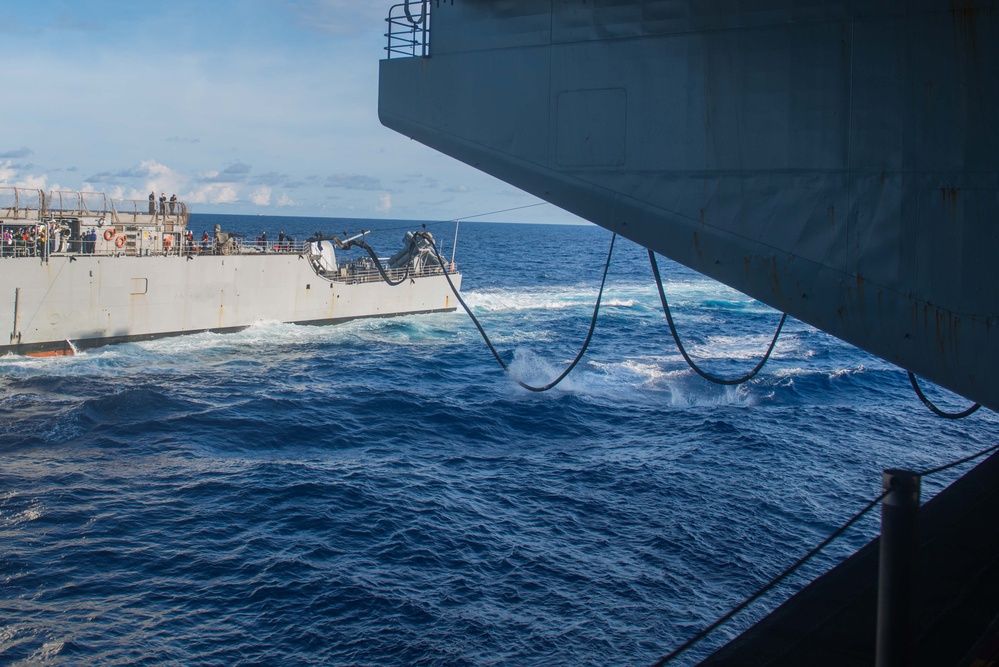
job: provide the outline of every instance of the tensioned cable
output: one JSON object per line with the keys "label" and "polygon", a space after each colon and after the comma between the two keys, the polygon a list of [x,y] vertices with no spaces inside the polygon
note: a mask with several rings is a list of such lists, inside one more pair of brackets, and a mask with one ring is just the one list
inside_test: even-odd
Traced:
{"label": "tensioned cable", "polygon": [[[870,502],[859,512],[842,525],[827,538],[783,572],[709,626],[702,630],[678,648],[655,663],[652,667],[662,667],[696,644],[789,576],[821,551],[867,513],[888,494],[890,490],[886,490]],[[999,451],[999,443],[973,454],[935,468],[915,473],[921,477],[931,476],[962,464],[967,463],[983,456]]]}
{"label": "tensioned cable", "polygon": [[748,373],[742,377],[731,379],[719,378],[708,373],[699,367],[688,354],[680,339],[668,304],[655,254],[652,249],[647,249],[659,294],[668,325],[678,349],[690,368],[703,378],[716,384],[723,385],[736,385],[744,383],[753,378],[763,367],[770,357],[787,318],[787,314],[783,313],[768,349],[757,365]]}
{"label": "tensioned cable", "polygon": [[944,412],[932,403],[922,392],[915,375],[911,371],[907,371],[910,383],[918,397],[925,406],[935,414],[940,417],[948,419],[959,419],[967,417],[974,413],[981,407],[981,403],[975,403],[964,411],[957,413],[952,413]]}
{"label": "tensioned cable", "polygon": [[999,450],[999,444],[997,444],[973,454],[947,464],[925,471],[916,473],[922,477],[930,476],[971,461],[985,455]]}
{"label": "tensioned cable", "polygon": [[[597,298],[595,304],[587,335],[579,352],[570,364],[556,379],[545,385],[539,387],[530,385],[517,378],[513,378],[516,383],[525,389],[535,392],[543,392],[551,389],[557,385],[569,374],[582,358],[590,343],[596,324],[603,293],[616,239],[616,232],[611,237],[610,245]],[[456,298],[475,325],[487,346],[503,370],[509,373],[509,367],[503,360],[494,346],[480,323],[453,284],[446,266],[436,246],[436,242],[425,232],[417,232],[431,242],[436,257],[443,271],[444,275]]]}
{"label": "tensioned cable", "polygon": [[[485,217],[502,213],[536,207],[550,205],[550,202],[539,202],[533,204],[514,207],[482,213],[440,221],[430,221],[422,223],[424,227],[429,226],[455,223],[482,217]],[[374,231],[381,232],[394,231],[402,229],[411,230],[413,224],[409,224],[387,228],[380,228]]]}
{"label": "tensioned cable", "polygon": [[536,207],[550,204],[550,202],[539,202],[534,204],[515,207],[479,214],[457,218],[454,220],[461,221],[503,213],[513,211]]}
{"label": "tensioned cable", "polygon": [[887,495],[888,491],[885,491],[872,500],[859,512],[842,525],[828,537],[783,572],[709,626],[702,630],[678,648],[655,663],[652,667],[661,667],[667,664],[700,641],[705,637],[769,591],[782,581],[799,569],[872,509]]}

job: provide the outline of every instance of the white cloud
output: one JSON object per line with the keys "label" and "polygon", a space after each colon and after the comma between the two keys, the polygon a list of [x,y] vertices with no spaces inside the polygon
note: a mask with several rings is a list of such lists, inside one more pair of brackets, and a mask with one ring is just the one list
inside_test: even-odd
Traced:
{"label": "white cloud", "polygon": [[174,171],[168,167],[154,160],[142,160],[139,166],[140,170],[146,173],[149,178],[164,177],[171,177],[175,175]]}
{"label": "white cloud", "polygon": [[32,175],[26,175],[20,180],[14,183],[15,187],[30,189],[47,190],[47,189],[56,190],[62,189],[56,182],[48,186],[48,176],[45,174],[36,176]]}
{"label": "white cloud", "polygon": [[379,196],[379,202],[375,209],[377,211],[382,213],[386,213],[392,210],[393,206],[392,201],[391,194],[385,193]]}
{"label": "white cloud", "polygon": [[298,203],[290,198],[287,193],[283,193],[277,203],[277,206],[282,207],[294,207],[298,206]]}
{"label": "white cloud", "polygon": [[270,206],[271,188],[266,186],[258,186],[250,195],[250,201],[254,204],[260,206]]}
{"label": "white cloud", "polygon": [[0,185],[8,185],[15,176],[17,171],[12,168],[11,160],[0,161]]}
{"label": "white cloud", "polygon": [[239,200],[238,191],[235,185],[230,183],[209,183],[200,186],[183,197],[183,201],[190,203],[215,204],[235,203]]}

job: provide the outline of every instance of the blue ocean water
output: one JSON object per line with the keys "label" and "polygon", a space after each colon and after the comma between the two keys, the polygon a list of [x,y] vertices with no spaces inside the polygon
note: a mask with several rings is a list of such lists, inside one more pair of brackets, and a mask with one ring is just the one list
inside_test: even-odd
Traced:
{"label": "blue ocean water", "polygon": [[[593,343],[583,361],[561,386],[543,395],[526,392],[501,371],[464,312],[359,321],[332,328],[263,323],[231,335],[206,334],[101,348],[63,359],[0,357],[0,665],[640,665],[652,663],[783,570],[877,494],[884,467],[930,468],[993,444],[999,421],[986,410],[956,424],[933,417],[915,398],[903,371],[791,319],[768,365],[753,381],[734,389],[710,385],[688,370],[669,336],[643,249],[619,239]],[[459,229],[457,261],[464,274],[464,296],[517,377],[539,385],[555,377],[574,356],[586,333],[611,235],[596,227],[466,222]],[[702,276],[664,260],[663,268],[677,324],[693,355],[716,373],[737,375],[752,367],[768,343],[780,314]],[[195,234],[212,226],[275,238],[281,229],[297,237],[373,228],[369,241],[383,255],[400,248],[404,222],[252,217],[193,216]],[[795,577],[676,664],[692,664],[878,532],[872,516]],[[927,498],[968,467],[924,481]],[[455,231],[451,225],[430,224],[449,256]],[[945,406],[964,408],[965,402],[928,386],[927,392]]]}

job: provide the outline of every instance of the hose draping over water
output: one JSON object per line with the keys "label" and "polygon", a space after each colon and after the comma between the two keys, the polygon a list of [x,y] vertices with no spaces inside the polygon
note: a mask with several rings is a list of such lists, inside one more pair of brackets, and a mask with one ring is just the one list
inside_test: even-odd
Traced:
{"label": "hose draping over water", "polygon": [[952,413],[944,412],[932,403],[922,392],[915,375],[910,371],[908,374],[909,381],[916,394],[923,404],[937,416],[948,419],[961,419],[969,416],[978,410],[982,406],[977,402],[965,410],[957,413]]}
{"label": "hose draping over water", "polygon": [[754,377],[763,367],[772,353],[787,317],[787,313],[783,313],[771,342],[763,357],[751,371],[742,377],[731,379],[719,378],[708,373],[699,367],[688,354],[679,337],[666,297],[658,265],[653,251],[649,248],[648,253],[660,298],[669,328],[679,351],[691,369],[703,378],[711,382],[721,385],[736,385],[744,383]]}
{"label": "hose draping over water", "polygon": [[[612,235],[600,287],[587,334],[580,351],[566,369],[554,380],[544,386],[532,386],[516,378],[512,378],[518,385],[530,391],[537,392],[543,392],[551,389],[560,383],[573,369],[581,359],[590,344],[595,328],[603,293],[616,239],[616,233]],[[438,250],[434,241],[427,232],[417,232],[418,235],[424,235],[432,244],[433,251],[456,298],[475,325],[489,349],[503,370],[509,373],[509,367],[503,360],[489,338],[484,329],[469,307],[465,302],[454,285],[447,270],[445,263]]]}
{"label": "hose draping over water", "polygon": [[[739,378],[731,379],[718,378],[700,369],[685,350],[679,337],[666,299],[661,277],[653,251],[648,250],[660,297],[673,338],[681,354],[691,368],[702,377],[714,383],[724,385],[735,385],[744,383],[754,377],[762,368],[770,357],[788,315],[783,314],[769,347],[760,362],[747,374]],[[612,236],[598,294],[587,334],[580,351],[566,369],[554,381],[542,386],[532,386],[514,377],[516,383],[529,391],[544,392],[558,385],[577,365],[591,342],[597,319],[616,238],[616,232]],[[498,352],[480,323],[463,299],[451,280],[444,261],[436,247],[436,243],[426,231],[416,233],[429,239],[434,253],[455,296],[476,327],[487,346],[503,370],[509,373],[509,368]]]}

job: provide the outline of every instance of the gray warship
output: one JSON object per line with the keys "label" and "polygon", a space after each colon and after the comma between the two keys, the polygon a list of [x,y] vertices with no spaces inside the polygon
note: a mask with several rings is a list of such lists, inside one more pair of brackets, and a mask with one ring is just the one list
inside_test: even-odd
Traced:
{"label": "gray warship", "polygon": [[[380,63],[379,114],[383,125],[664,255],[992,410],[999,408],[999,161],[999,6],[995,0],[754,0],[710,2],[699,0],[427,0],[397,4],[389,12],[387,56]],[[966,516],[999,510],[995,460],[927,503],[923,542],[952,545],[925,557],[919,586],[934,602],[919,609],[919,665],[972,664],[968,652],[980,637],[996,636],[996,521],[963,525]],[[873,664],[869,548],[815,583],[708,662],[712,664]]]}
{"label": "gray warship", "polygon": [[[19,188],[0,188],[0,318],[10,326],[9,339],[0,342],[0,352],[34,356],[60,356],[103,345],[208,331],[234,332],[263,321],[318,325],[335,324],[354,319],[456,310],[461,280],[453,261],[444,263],[432,237],[426,231],[407,232],[401,249],[391,257],[379,259],[360,237],[343,240],[314,238],[300,244],[283,240],[275,244],[243,243],[241,239],[216,227],[213,234],[196,238],[187,230],[189,215],[186,203],[112,199],[98,192],[51,192]],[[370,255],[345,261],[335,253],[356,246],[369,249]]]}

